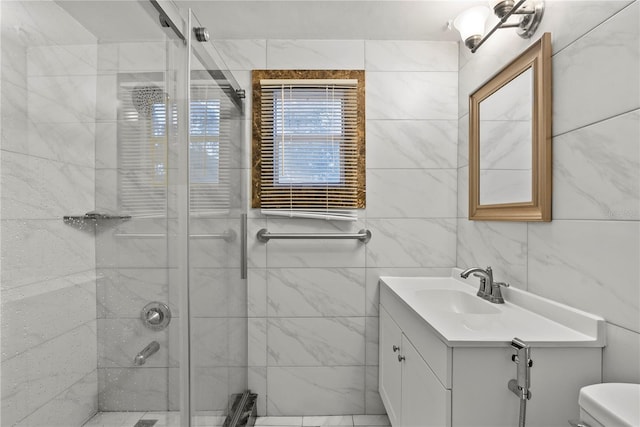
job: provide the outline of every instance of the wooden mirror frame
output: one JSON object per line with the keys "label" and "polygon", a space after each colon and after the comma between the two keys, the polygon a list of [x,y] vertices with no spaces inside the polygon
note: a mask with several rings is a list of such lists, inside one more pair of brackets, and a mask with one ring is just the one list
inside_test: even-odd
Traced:
{"label": "wooden mirror frame", "polygon": [[[552,85],[551,62],[551,33],[545,33],[540,39],[501,70],[469,96],[469,220],[498,221],[551,221],[552,185]],[[528,69],[532,69],[533,86],[532,133],[532,201],[524,202],[484,205],[480,205],[480,103],[510,82]]]}

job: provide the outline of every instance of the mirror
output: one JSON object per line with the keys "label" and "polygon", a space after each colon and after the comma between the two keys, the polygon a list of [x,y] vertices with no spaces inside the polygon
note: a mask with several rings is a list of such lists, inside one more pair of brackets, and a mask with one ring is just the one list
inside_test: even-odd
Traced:
{"label": "mirror", "polygon": [[469,220],[532,221],[551,221],[551,38],[548,32],[539,40],[470,95],[469,176]]}

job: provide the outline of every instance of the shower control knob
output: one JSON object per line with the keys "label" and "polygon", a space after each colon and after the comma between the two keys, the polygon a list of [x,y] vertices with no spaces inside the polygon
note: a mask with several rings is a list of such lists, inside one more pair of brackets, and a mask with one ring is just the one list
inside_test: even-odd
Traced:
{"label": "shower control knob", "polygon": [[146,313],[146,318],[147,322],[153,325],[157,325],[161,323],[163,318],[163,314],[156,309],[157,308],[153,308]]}
{"label": "shower control knob", "polygon": [[392,346],[393,352],[397,352],[400,348],[398,346],[394,345]]}
{"label": "shower control knob", "polygon": [[159,302],[151,302],[142,309],[140,316],[143,323],[147,328],[158,331],[166,328],[171,320],[171,312],[169,308],[166,304]]}

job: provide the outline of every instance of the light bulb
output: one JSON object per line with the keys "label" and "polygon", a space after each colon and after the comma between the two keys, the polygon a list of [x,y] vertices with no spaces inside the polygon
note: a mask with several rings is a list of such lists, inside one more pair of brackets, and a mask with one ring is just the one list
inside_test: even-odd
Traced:
{"label": "light bulb", "polygon": [[490,12],[488,8],[483,6],[476,6],[465,11],[456,17],[453,23],[456,29],[460,32],[461,38],[469,49],[474,48],[480,41],[484,33],[486,20]]}

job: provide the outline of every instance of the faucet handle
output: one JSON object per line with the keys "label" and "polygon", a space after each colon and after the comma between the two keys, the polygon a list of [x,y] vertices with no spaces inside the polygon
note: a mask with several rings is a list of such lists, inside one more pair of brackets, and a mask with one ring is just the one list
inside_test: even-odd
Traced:
{"label": "faucet handle", "polygon": [[504,300],[501,292],[500,287],[507,287],[511,286],[508,283],[504,282],[493,282],[490,292],[489,301],[494,303],[498,303],[499,304],[504,303]]}

